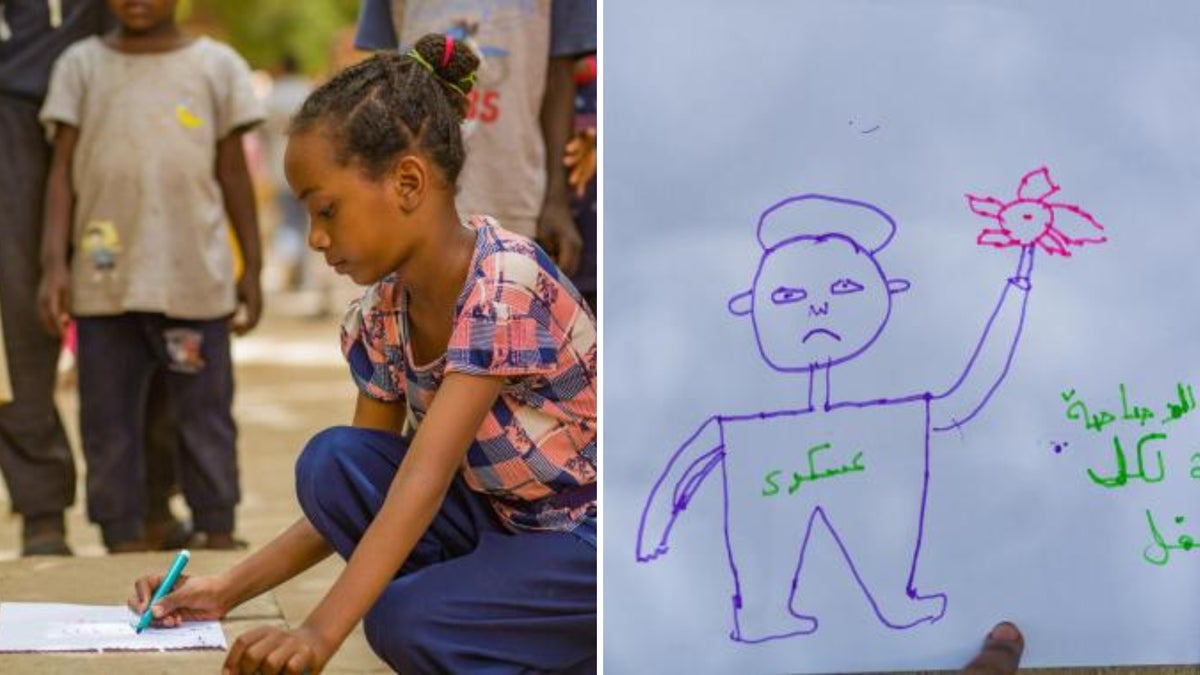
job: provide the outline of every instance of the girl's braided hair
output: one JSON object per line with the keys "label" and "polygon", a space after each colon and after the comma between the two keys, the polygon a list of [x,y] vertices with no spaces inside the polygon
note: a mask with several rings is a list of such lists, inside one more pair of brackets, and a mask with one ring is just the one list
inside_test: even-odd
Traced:
{"label": "girl's braided hair", "polygon": [[465,159],[460,125],[465,116],[468,102],[467,97],[474,85],[480,60],[467,45],[444,35],[430,34],[422,37],[407,54],[379,53],[342,71],[311,94],[291,122],[290,134],[302,133],[320,124],[331,134],[337,147],[337,161],[344,165],[358,163],[372,180],[378,180],[403,153],[412,150],[423,151],[441,168],[450,184],[455,185]]}

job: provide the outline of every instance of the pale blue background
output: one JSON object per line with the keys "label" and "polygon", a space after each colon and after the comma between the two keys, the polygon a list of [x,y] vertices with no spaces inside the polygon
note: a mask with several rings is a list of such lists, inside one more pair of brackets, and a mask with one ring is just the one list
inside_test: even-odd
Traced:
{"label": "pale blue background", "polygon": [[[745,2],[612,0],[604,5],[604,585],[605,664],[607,672],[784,672],[962,666],[995,620],[1013,618],[1029,635],[1026,665],[1200,662],[1200,553],[1180,554],[1164,569],[1140,559],[1149,540],[1144,512],[1185,515],[1200,537],[1200,483],[1188,478],[1188,456],[1200,450],[1200,416],[1171,428],[1165,483],[1106,492],[1087,482],[1086,467],[1108,472],[1113,463],[1109,441],[1068,422],[1058,393],[1073,386],[1095,407],[1113,407],[1121,381],[1156,410],[1173,395],[1176,381],[1200,384],[1200,327],[1194,299],[1200,287],[1200,3],[1062,0]],[[887,273],[912,280],[875,348],[836,375],[840,389],[879,395],[947,384],[962,367],[1016,255],[973,243],[984,221],[967,210],[964,192],[1012,199],[1021,175],[1046,163],[1063,190],[1055,198],[1082,205],[1106,225],[1112,241],[1064,261],[1039,257],[1025,333],[1012,371],[988,409],[959,435],[935,441],[920,587],[950,593],[949,612],[941,622],[898,634],[880,627],[845,576],[832,566],[827,586],[842,603],[824,609],[820,633],[766,645],[739,645],[728,641],[730,580],[721,537],[719,484],[707,485],[675,528],[670,555],[648,566],[634,563],[634,532],[648,490],[674,449],[711,414],[780,409],[802,403],[804,378],[774,373],[758,357],[749,323],[725,312],[726,299],[749,285],[758,259],[753,227],[761,210],[789,194],[821,192],[874,202],[896,218],[901,229],[881,259]],[[1062,456],[1051,451],[1056,440],[1070,443]]]}

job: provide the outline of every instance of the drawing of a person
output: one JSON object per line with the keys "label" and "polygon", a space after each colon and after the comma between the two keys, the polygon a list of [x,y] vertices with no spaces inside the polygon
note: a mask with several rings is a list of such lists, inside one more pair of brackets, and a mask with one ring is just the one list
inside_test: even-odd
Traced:
{"label": "drawing of a person", "polygon": [[807,377],[806,397],[798,408],[710,416],[671,457],[650,492],[638,530],[637,559],[645,563],[667,552],[672,526],[705,481],[724,491],[724,529],[733,583],[732,640],[755,643],[811,633],[818,629],[818,618],[806,610],[806,594],[815,587],[805,576],[805,558],[810,542],[841,559],[881,624],[898,631],[940,619],[946,610],[946,595],[920,592],[916,586],[930,468],[930,439],[968,422],[981,411],[1004,378],[1013,359],[1025,317],[1035,245],[1021,245],[1019,259],[959,377],[943,388],[861,401],[841,400],[834,393],[833,370],[870,349],[887,325],[895,298],[910,289],[909,281],[887,276],[878,257],[897,232],[893,218],[870,203],[818,194],[804,194],[782,200],[764,211],[757,225],[762,254],[750,288],[733,296],[727,304],[731,314],[750,320],[760,357],[773,371]]}

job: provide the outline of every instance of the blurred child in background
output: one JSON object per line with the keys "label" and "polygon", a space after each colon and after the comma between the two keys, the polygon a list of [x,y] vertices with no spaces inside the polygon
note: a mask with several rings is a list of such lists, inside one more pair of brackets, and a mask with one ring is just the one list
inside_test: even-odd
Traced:
{"label": "blurred child in background", "polygon": [[[81,432],[88,469],[87,492],[89,518],[100,525],[106,547],[113,552],[144,550],[149,546],[144,526],[147,510],[143,448],[147,394],[151,378],[161,370],[175,412],[182,453],[179,462],[181,485],[201,539],[192,545],[233,548],[234,508],[239,498],[229,334],[250,331],[261,315],[260,254],[255,206],[242,146],[242,134],[263,120],[245,62],[229,48],[210,39],[185,35],[175,23],[176,0],[110,1],[108,5],[121,24],[106,36],[86,39],[67,50],[56,64],[40,119],[54,132],[54,154],[47,186],[41,300],[44,321],[52,328],[70,314],[77,320]],[[235,284],[233,254],[226,236],[226,213],[233,225],[244,262],[243,276]]]}

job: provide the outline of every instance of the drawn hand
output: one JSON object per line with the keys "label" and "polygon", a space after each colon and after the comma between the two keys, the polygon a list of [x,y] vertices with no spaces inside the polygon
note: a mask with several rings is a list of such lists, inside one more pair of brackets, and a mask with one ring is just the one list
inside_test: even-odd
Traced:
{"label": "drawn hand", "polygon": [[38,291],[38,306],[40,317],[47,331],[53,335],[62,335],[66,326],[70,319],[70,273],[64,264],[48,267],[44,270]]}
{"label": "drawn hand", "polygon": [[578,270],[583,243],[582,238],[565,202],[549,202],[544,206],[537,225],[537,239],[554,260],[557,266],[567,275],[573,274]]}
{"label": "drawn hand", "polygon": [[261,673],[315,674],[321,671],[333,652],[316,631],[303,626],[294,630],[286,630],[276,627],[263,627],[251,630],[238,637],[231,648],[223,665],[223,674],[240,673],[252,674]]}
{"label": "drawn hand", "polygon": [[243,335],[251,331],[256,326],[260,319],[263,305],[261,286],[257,275],[245,274],[237,285],[238,311],[230,323],[230,327],[235,335]]}
{"label": "drawn hand", "polygon": [[596,129],[590,126],[587,130],[578,131],[565,147],[564,165],[570,170],[568,177],[568,184],[574,188],[576,196],[581,198],[585,195],[588,183],[595,176],[597,160],[596,147]]}
{"label": "drawn hand", "polygon": [[643,516],[638,535],[635,552],[637,561],[642,562],[650,562],[667,553],[669,549],[667,539],[671,525],[671,521],[662,521],[660,515],[650,505],[655,503],[652,495],[650,503]]}
{"label": "drawn hand", "polygon": [[[178,627],[183,621],[216,620],[223,618],[230,608],[223,585],[218,577],[191,577],[181,574],[172,591],[162,598],[153,608],[153,625],[160,627]],[[140,616],[154,592],[165,578],[165,574],[160,573],[142,577],[135,581],[134,587],[135,593],[127,601],[128,607]]]}
{"label": "drawn hand", "polygon": [[649,562],[654,560],[663,555],[668,551],[668,547],[663,543],[658,544],[653,550],[649,550],[639,539],[636,555],[638,562]]}
{"label": "drawn hand", "polygon": [[1024,645],[1023,637],[1015,625],[1008,622],[1003,622],[996,625],[988,635],[979,653],[964,669],[964,673],[983,675],[1010,675],[1018,672]]}

